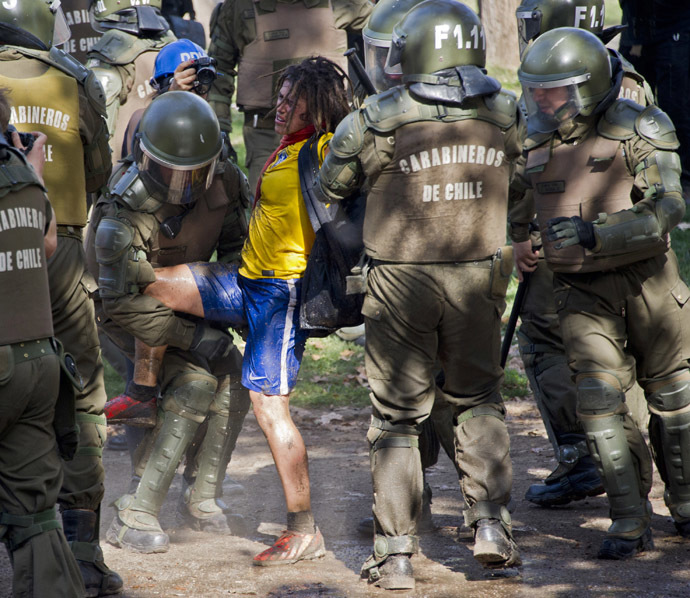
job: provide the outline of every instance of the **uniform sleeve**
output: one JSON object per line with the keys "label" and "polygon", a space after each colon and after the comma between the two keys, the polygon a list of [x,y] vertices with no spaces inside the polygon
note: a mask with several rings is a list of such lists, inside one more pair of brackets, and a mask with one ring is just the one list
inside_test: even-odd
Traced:
{"label": "uniform sleeve", "polygon": [[530,182],[528,176],[524,173],[526,158],[521,155],[513,164],[511,180],[509,188],[508,205],[509,236],[513,242],[524,242],[530,239],[529,227],[530,223],[534,220],[536,211]]}
{"label": "uniform sleeve", "polygon": [[366,24],[373,9],[373,4],[368,0],[333,0],[333,8],[336,27],[347,31],[351,33],[360,33]]}
{"label": "uniform sleeve", "polygon": [[[216,113],[223,131],[230,132],[232,128],[230,109],[235,88],[236,67],[245,44],[253,38],[247,40],[247,35],[252,33],[246,30],[251,20],[251,29],[254,30],[254,20],[250,19],[235,21],[236,7],[236,0],[225,0],[221,6],[216,20],[212,24],[208,54],[217,60],[218,75],[209,93],[208,100]],[[245,32],[240,31],[245,23]],[[251,3],[247,9],[252,10]]]}
{"label": "uniform sleeve", "polygon": [[99,84],[97,78],[92,75],[86,81],[84,86],[79,85],[80,134],[84,150],[84,160],[86,187],[86,191],[91,193],[96,192],[103,188],[107,183],[112,171],[112,165],[111,154],[108,143],[109,134],[105,116],[105,106],[93,96],[100,95],[100,88],[96,89]]}
{"label": "uniform sleeve", "polygon": [[[117,325],[130,334],[150,346],[170,345],[187,350],[191,344],[196,324],[178,316],[169,308],[154,298],[135,292],[128,292],[118,297],[103,299],[103,306],[106,313]],[[151,251],[158,228],[158,222],[153,215],[131,212],[119,212],[118,217],[128,223],[134,230],[132,249],[141,256],[146,255]]]}

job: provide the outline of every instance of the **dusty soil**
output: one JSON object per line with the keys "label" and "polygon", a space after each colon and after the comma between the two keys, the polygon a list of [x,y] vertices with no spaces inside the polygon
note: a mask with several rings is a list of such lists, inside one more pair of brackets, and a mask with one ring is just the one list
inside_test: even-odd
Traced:
{"label": "dusty soil", "polygon": [[[444,454],[428,474],[434,494],[432,508],[436,531],[421,536],[421,553],[413,558],[417,584],[415,592],[389,592],[369,587],[359,580],[359,567],[371,551],[371,540],[357,535],[356,523],[371,512],[371,488],[365,432],[368,424],[368,408],[295,409],[295,419],[308,444],[315,516],[325,538],[328,551],[326,558],[293,566],[263,569],[252,566],[252,557],[271,543],[285,520],[282,492],[268,447],[250,412],[228,472],[244,488],[228,497],[236,511],[244,516],[247,530],[244,536],[217,536],[176,528],[175,507],[180,491],[180,474],[176,476],[160,520],[171,536],[170,552],[162,555],[140,555],[103,544],[106,562],[125,578],[125,598],[164,596],[214,597],[227,596],[284,597],[414,596],[419,597],[562,597],[583,596],[670,597],[690,596],[689,543],[678,538],[663,500],[663,489],[657,480],[653,492],[655,549],[626,562],[599,561],[595,557],[602,535],[608,525],[606,501],[602,496],[545,511],[522,500],[528,485],[548,474],[553,465],[550,447],[532,398],[508,402],[514,472],[514,527],[524,566],[501,574],[486,571],[473,561],[471,537],[460,528],[462,501],[455,470]],[[129,457],[125,452],[105,450],[106,505],[126,490],[129,480]],[[0,598],[10,597],[10,569],[4,553],[0,559]],[[102,537],[112,517],[112,510],[104,506]]]}

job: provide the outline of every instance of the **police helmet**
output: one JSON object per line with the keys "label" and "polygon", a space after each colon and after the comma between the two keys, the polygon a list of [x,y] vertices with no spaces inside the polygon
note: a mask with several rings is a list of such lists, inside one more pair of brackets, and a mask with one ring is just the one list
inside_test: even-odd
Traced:
{"label": "police helmet", "polygon": [[362,32],[364,45],[365,68],[371,81],[378,92],[385,90],[400,83],[402,72],[399,65],[395,68],[396,72],[385,73],[384,68],[391,43],[393,28],[411,8],[422,2],[424,0],[380,0],[374,7],[367,23]]}
{"label": "police helmet", "polygon": [[598,35],[604,30],[605,4],[604,0],[523,0],[516,12],[520,53],[522,55],[528,44],[542,34],[555,28],[564,27],[582,28]]}
{"label": "police helmet", "polygon": [[392,40],[385,71],[392,73],[399,64],[403,75],[429,74],[445,69],[458,66],[471,65],[484,68],[486,60],[486,50],[484,30],[478,15],[465,5],[455,0],[426,0],[413,7],[393,29]]}
{"label": "police helmet", "polygon": [[41,50],[48,50],[53,46],[57,46],[67,41],[70,37],[70,30],[61,7],[60,0],[10,0],[0,3],[0,43]]}
{"label": "police helmet", "polygon": [[144,185],[154,198],[163,202],[181,205],[193,203],[210,187],[223,146],[221,131],[215,113],[205,100],[194,94],[181,91],[171,91],[154,99],[142,116],[135,144],[134,155]]}
{"label": "police helmet", "polygon": [[608,50],[597,36],[587,30],[572,28],[559,28],[540,35],[527,49],[518,72],[527,107],[530,126],[539,132],[550,132],[556,130],[562,123],[579,115],[586,116],[592,114],[597,106],[609,93],[613,86],[611,66]]}

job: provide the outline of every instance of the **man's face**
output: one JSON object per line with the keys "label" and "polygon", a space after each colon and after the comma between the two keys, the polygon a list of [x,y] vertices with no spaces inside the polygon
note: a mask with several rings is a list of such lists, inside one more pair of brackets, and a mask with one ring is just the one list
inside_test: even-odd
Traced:
{"label": "man's face", "polygon": [[567,87],[555,87],[553,88],[535,88],[533,92],[534,100],[543,114],[554,116],[558,110],[566,104],[569,99],[569,95]]}
{"label": "man's face", "polygon": [[303,96],[296,100],[290,94],[292,85],[290,81],[285,81],[279,91],[277,99],[275,123],[274,128],[275,132],[281,135],[290,135],[304,128],[311,120],[307,107],[306,99]]}

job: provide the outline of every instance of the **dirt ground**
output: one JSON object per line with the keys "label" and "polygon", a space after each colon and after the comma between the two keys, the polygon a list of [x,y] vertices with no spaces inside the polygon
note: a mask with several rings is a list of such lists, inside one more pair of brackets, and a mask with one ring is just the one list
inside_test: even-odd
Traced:
{"label": "dirt ground", "polygon": [[[432,508],[435,531],[421,536],[421,553],[413,558],[417,585],[415,592],[388,592],[370,587],[359,579],[359,568],[371,550],[371,541],[356,532],[356,523],[371,512],[371,487],[365,434],[368,423],[368,408],[295,409],[294,417],[308,445],[315,517],[325,537],[328,553],[324,559],[290,566],[264,569],[252,566],[252,557],[271,543],[285,521],[283,497],[268,446],[250,412],[227,473],[244,488],[227,496],[234,509],[245,518],[245,536],[217,536],[176,528],[175,505],[179,495],[181,476],[177,474],[160,520],[172,537],[168,554],[142,555],[103,544],[106,562],[125,579],[124,598],[144,598],[158,596],[219,597],[223,596],[300,597],[414,596],[419,597],[577,597],[581,596],[670,597],[690,596],[690,571],[687,566],[690,544],[675,535],[658,478],[653,491],[655,549],[626,562],[598,561],[595,556],[608,522],[606,500],[601,496],[547,511],[533,506],[522,499],[529,484],[547,475],[553,466],[551,450],[532,398],[508,402],[514,473],[513,513],[515,533],[524,561],[520,568],[497,574],[483,569],[473,561],[471,537],[457,527],[462,523],[462,500],[455,471],[445,454],[427,474],[434,493]],[[125,452],[105,450],[106,483],[102,538],[114,512],[106,506],[126,490],[129,480],[129,457]],[[10,597],[11,574],[5,553],[0,558],[0,598]]]}

